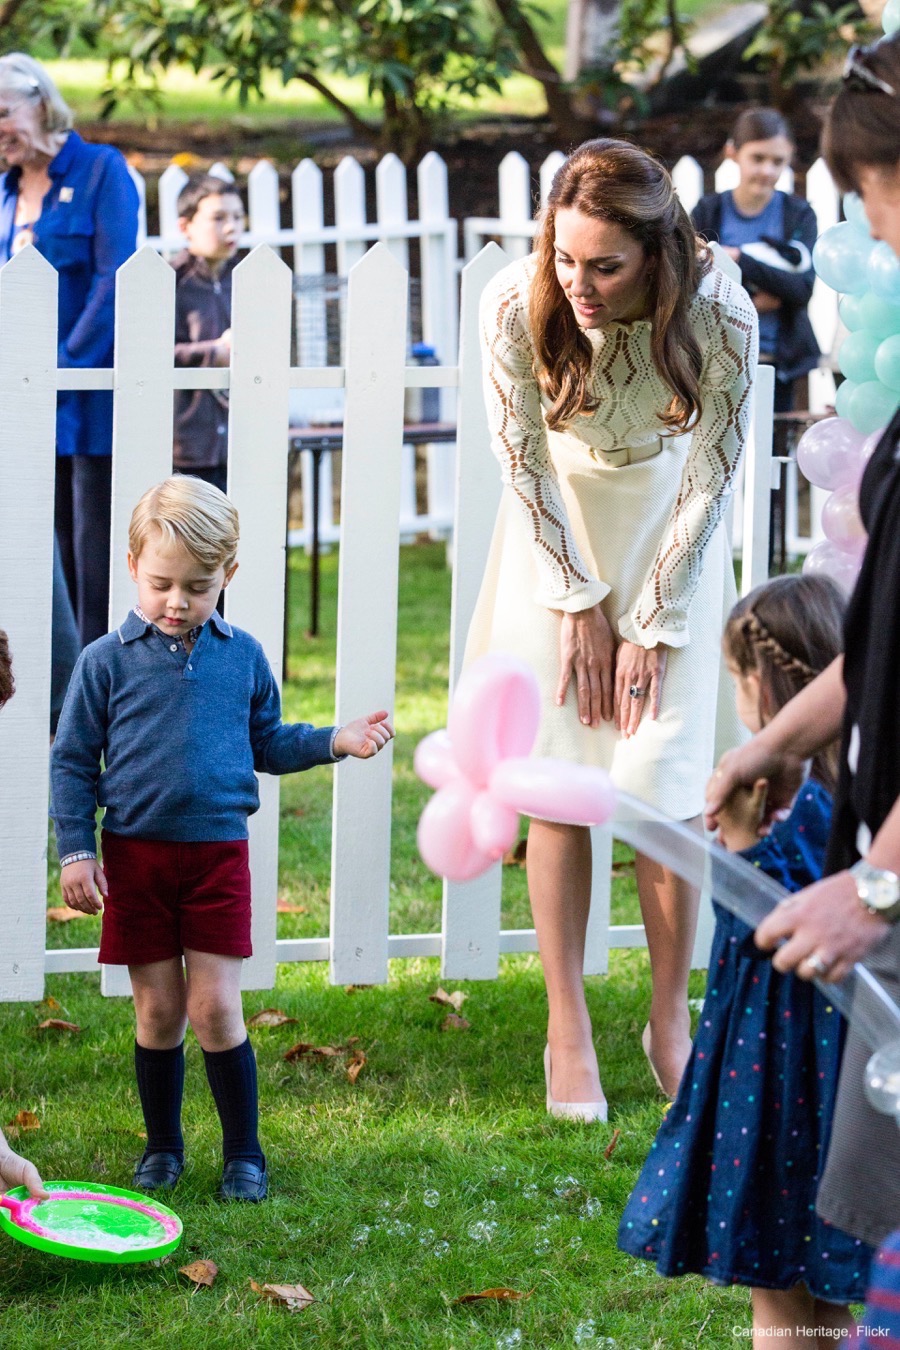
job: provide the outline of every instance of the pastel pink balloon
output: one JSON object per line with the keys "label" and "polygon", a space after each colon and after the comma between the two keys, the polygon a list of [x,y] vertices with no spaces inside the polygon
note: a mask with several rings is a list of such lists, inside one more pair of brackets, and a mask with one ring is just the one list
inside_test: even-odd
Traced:
{"label": "pastel pink balloon", "polygon": [[528,755],[536,739],[540,718],[540,695],[534,674],[525,663],[509,655],[492,653],[473,663],[461,676],[454,695],[448,719],[448,729],[456,760],[463,773],[476,785],[484,787],[496,765],[506,757]]}
{"label": "pastel pink balloon", "polygon": [[815,545],[804,560],[803,573],[807,575],[816,575],[829,577],[848,594],[853,590],[862,560],[862,551],[852,552],[839,548],[828,539]]}
{"label": "pastel pink balloon", "polygon": [[831,490],[859,478],[858,453],[864,438],[846,418],[834,417],[816,423],[804,433],[797,445],[797,464],[808,481],[816,486]]}
{"label": "pastel pink balloon", "polygon": [[610,778],[603,770],[548,758],[509,758],[499,764],[491,775],[490,792],[501,801],[515,807],[523,814],[562,823],[592,825],[601,824],[610,818],[615,808],[615,792]]}
{"label": "pastel pink balloon", "polygon": [[445,784],[462,776],[454,758],[452,745],[447,730],[443,728],[430,734],[418,743],[414,755],[414,769],[417,775],[432,788],[439,789]]}
{"label": "pastel pink balloon", "polygon": [[827,539],[843,550],[857,552],[865,542],[866,534],[859,512],[858,491],[856,485],[846,485],[833,491],[825,502],[822,511],[822,527]]}
{"label": "pastel pink balloon", "polygon": [[887,427],[883,427],[876,430],[866,437],[860,449],[860,457],[862,461],[862,472],[878,445]]}
{"label": "pastel pink balloon", "polygon": [[452,881],[467,881],[486,871],[495,859],[478,849],[473,837],[471,825],[471,811],[478,792],[462,778],[441,787],[427,804],[420,818],[417,833],[417,840],[420,853],[427,866],[435,873]]}
{"label": "pastel pink balloon", "polygon": [[481,791],[475,798],[470,811],[470,824],[473,841],[478,849],[494,861],[499,860],[513,845],[518,835],[519,823],[519,811],[513,807],[505,804],[489,791]]}

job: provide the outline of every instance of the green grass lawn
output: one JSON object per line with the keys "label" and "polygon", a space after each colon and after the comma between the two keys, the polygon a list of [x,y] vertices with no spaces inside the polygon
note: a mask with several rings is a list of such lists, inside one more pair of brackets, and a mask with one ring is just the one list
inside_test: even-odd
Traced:
{"label": "green grass lawn", "polygon": [[[618,1217],[663,1113],[638,1044],[650,993],[645,952],[613,952],[609,975],[586,981],[611,1116],[608,1127],[552,1121],[544,1112],[541,1061],[545,1023],[543,981],[535,956],[505,958],[498,981],[461,984],[470,1031],[440,1031],[446,1010],[428,1000],[440,982],[436,960],[393,961],[389,985],[351,991],[330,987],[325,964],[279,966],[277,988],[245,996],[246,1014],[275,1005],[297,1022],[252,1032],[260,1069],[261,1128],[273,1175],[271,1199],[259,1207],[224,1207],[213,1199],[220,1168],[217,1125],[197,1046],[189,1036],[185,1120],[189,1166],[171,1201],[186,1224],[183,1248],[158,1266],[94,1267],[39,1254],[0,1236],[0,1348],[212,1350],[301,1346],[429,1348],[603,1346],[626,1350],[732,1346],[732,1328],[749,1325],[746,1291],[710,1288],[699,1278],[667,1281],[615,1248]],[[49,978],[46,992],[60,1006],[4,1005],[0,1043],[0,1124],[33,1110],[41,1125],[17,1140],[48,1177],[128,1185],[143,1129],[131,1068],[133,1026],[129,1001],[101,999],[98,975]],[[401,550],[392,931],[437,931],[441,890],[414,855],[414,823],[428,792],[411,774],[412,749],[420,736],[446,720],[448,577],[440,544]],[[319,769],[283,783],[280,894],[308,912],[279,918],[281,936],[326,933],[331,774]],[[304,637],[308,576],[305,560],[294,554],[288,716],[328,721],[333,703],[336,554],[324,558],[323,633],[314,643]],[[344,1057],[292,1064],[282,1057],[295,1041],[344,1045],[355,1036],[368,1059],[355,1085],[347,1081]],[[267,1304],[251,1291],[250,1282],[304,1284],[318,1300],[301,1314]],[[523,872],[508,867],[504,895],[504,926],[529,923]],[[614,919],[629,922],[638,912],[625,850],[614,887]],[[49,926],[52,944],[91,945],[97,938],[96,920]],[[195,1289],[177,1270],[200,1256],[217,1262],[215,1287]],[[459,1296],[501,1285],[531,1295],[519,1302],[456,1304]],[[75,1022],[80,1035],[38,1030],[47,1015]],[[59,904],[56,871],[51,867],[50,904]],[[702,994],[703,978],[695,974],[691,994]]]}

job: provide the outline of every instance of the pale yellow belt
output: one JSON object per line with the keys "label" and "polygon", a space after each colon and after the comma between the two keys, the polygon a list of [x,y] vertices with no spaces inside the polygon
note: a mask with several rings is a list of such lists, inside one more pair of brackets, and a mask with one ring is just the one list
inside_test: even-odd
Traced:
{"label": "pale yellow belt", "polygon": [[647,444],[633,447],[624,447],[610,450],[598,449],[594,452],[596,457],[611,467],[622,467],[639,462],[652,459],[662,452],[662,442],[660,438]]}

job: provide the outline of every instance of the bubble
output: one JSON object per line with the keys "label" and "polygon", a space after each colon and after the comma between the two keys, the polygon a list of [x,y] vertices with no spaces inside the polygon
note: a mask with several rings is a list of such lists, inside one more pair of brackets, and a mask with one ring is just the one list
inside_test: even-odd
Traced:
{"label": "bubble", "polygon": [[489,1176],[489,1180],[493,1183],[497,1184],[502,1182],[506,1179],[507,1169],[506,1165],[498,1165],[497,1167],[493,1168]]}
{"label": "bubble", "polygon": [[426,1207],[434,1209],[440,1203],[440,1195],[438,1191],[433,1189],[429,1189],[424,1192],[423,1201]]}
{"label": "bubble", "polygon": [[551,1243],[549,1238],[544,1237],[535,1244],[534,1251],[535,1255],[541,1256],[547,1253],[551,1250]]}
{"label": "bubble", "polygon": [[391,1201],[388,1199],[382,1199],[379,1203],[379,1208],[383,1210],[391,1210]]}
{"label": "bubble", "polygon": [[589,1219],[598,1218],[602,1211],[602,1203],[598,1198],[594,1197],[588,1196],[581,1208],[580,1213],[582,1218]]}
{"label": "bubble", "polygon": [[491,1213],[497,1210],[497,1201],[490,1199],[485,1201],[482,1207],[482,1211],[485,1213]]}
{"label": "bubble", "polygon": [[447,1256],[450,1250],[450,1243],[444,1239],[434,1244],[432,1251],[432,1255],[437,1258],[441,1259]]}
{"label": "bubble", "polygon": [[569,1176],[559,1176],[555,1177],[553,1182],[554,1192],[558,1197],[562,1198],[580,1187],[580,1182],[570,1174]]}
{"label": "bubble", "polygon": [[423,1230],[422,1230],[419,1236],[419,1241],[421,1245],[426,1246],[431,1244],[435,1237],[435,1230],[428,1228]]}
{"label": "bubble", "polygon": [[496,1233],[498,1226],[496,1222],[482,1221],[478,1221],[470,1226],[468,1230],[468,1235],[471,1240],[488,1242],[492,1241]]}
{"label": "bubble", "polygon": [[368,1242],[371,1230],[369,1226],[363,1225],[355,1229],[351,1238],[351,1244],[355,1247],[359,1247],[364,1245]]}
{"label": "bubble", "polygon": [[576,1250],[583,1245],[583,1240],[580,1236],[576,1235],[569,1240],[568,1244],[569,1250]]}
{"label": "bubble", "polygon": [[386,1231],[392,1235],[404,1238],[410,1236],[413,1230],[412,1225],[407,1222],[396,1220],[386,1226]]}
{"label": "bubble", "polygon": [[521,1346],[523,1338],[521,1330],[515,1327],[514,1329],[500,1336],[495,1343],[498,1350],[514,1350],[514,1347]]}
{"label": "bubble", "polygon": [[522,1189],[523,1198],[533,1198],[537,1197],[539,1190],[537,1184],[533,1182],[529,1182],[524,1185]]}
{"label": "bubble", "polygon": [[584,1345],[595,1341],[596,1331],[596,1325],[593,1319],[587,1319],[576,1326],[573,1337],[575,1345]]}

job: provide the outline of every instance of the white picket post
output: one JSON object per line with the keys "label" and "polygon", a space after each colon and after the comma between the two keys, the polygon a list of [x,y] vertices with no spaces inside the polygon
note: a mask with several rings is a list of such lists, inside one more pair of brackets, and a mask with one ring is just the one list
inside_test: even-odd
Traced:
{"label": "white picket post", "polygon": [[[175,273],[151,246],[146,246],[120,267],[116,279],[113,436],[109,625],[111,630],[121,625],[137,598],[127,565],[129,520],[136,504],[147,489],[171,474],[173,433],[173,347],[175,324]],[[102,966],[101,991],[106,996],[128,995],[132,991],[126,966]]]}
{"label": "white picket post", "polygon": [[[270,161],[263,159],[255,164],[247,179],[247,188],[249,227],[251,235],[261,236],[272,235],[278,232],[281,227],[279,192],[280,188],[277,169]],[[280,257],[280,250],[275,248],[276,255]]]}
{"label": "white picket post", "polygon": [[566,156],[560,151],[553,151],[542,163],[539,176],[540,186],[540,205],[542,210],[547,201],[554,177],[565,162]]}
{"label": "white picket post", "polygon": [[[398,531],[407,321],[407,276],[384,245],[377,245],[350,273],[346,335],[346,410],[344,424],[336,695],[337,723],[394,705],[399,555]],[[392,746],[387,746],[373,762],[349,760],[336,768],[333,820],[331,887],[331,978],[334,983],[378,983],[387,978],[390,878]]]}
{"label": "white picket post", "polygon": [[770,509],[773,465],[774,368],[768,365],[758,365],[754,379],[753,400],[750,429],[744,454],[744,484],[741,594],[745,595],[769,578]]}
{"label": "white picket post", "polygon": [[702,167],[693,157],[684,155],[675,164],[672,171],[672,178],[674,187],[684,209],[690,214],[703,194],[704,184],[704,177]]}
{"label": "white picket post", "polygon": [[[241,525],[240,568],[226,592],[227,620],[251,632],[261,643],[280,686],[283,650],[285,535],[291,312],[291,272],[272,249],[261,244],[237,267],[233,275],[231,384],[230,382],[228,492],[239,512]],[[279,818],[279,778],[260,774],[260,810],[250,818],[250,863],[252,882],[252,958],[243,964],[242,988],[271,988],[275,981]]]}
{"label": "white picket post", "polygon": [[235,181],[234,176],[230,169],[221,161],[216,161],[210,167],[208,171],[209,176],[216,177],[227,183],[232,183]]}
{"label": "white picket post", "polygon": [[[457,425],[458,438],[450,643],[450,689],[451,695],[461,672],[466,640],[485,567],[501,494],[500,469],[492,453],[483,388],[479,304],[484,287],[510,260],[496,244],[490,243],[463,269],[460,323],[459,386]],[[497,975],[500,946],[501,870],[498,865],[469,883],[443,883],[441,973],[447,979],[494,979]]]}
{"label": "white picket post", "polygon": [[7,631],[16,682],[16,695],[0,716],[0,762],[4,767],[0,792],[0,856],[3,860],[3,884],[0,895],[0,1001],[31,1001],[43,997],[46,936],[48,757],[50,685],[57,362],[57,274],[32,245],[27,247],[0,270],[0,627]]}
{"label": "white picket post", "polygon": [[530,250],[530,242],[518,235],[505,235],[502,231],[502,222],[510,222],[518,225],[532,218],[532,208],[529,164],[517,151],[509,151],[500,163],[498,174],[499,200],[499,217],[501,224],[501,244],[510,259],[526,257]]}
{"label": "white picket post", "polygon": [[[819,157],[810,168],[806,177],[806,195],[810,205],[815,211],[819,235],[839,222],[839,195],[825,161]],[[839,327],[838,294],[817,277],[808,309],[815,336],[824,357],[833,357]],[[826,397],[829,402],[833,397],[833,385],[815,393],[811,384],[811,408],[816,404],[816,411],[823,411]]]}
{"label": "white picket post", "polygon": [[388,153],[379,162],[375,170],[377,222],[384,228],[383,238],[392,254],[403,269],[409,269],[409,252],[406,237],[391,237],[391,226],[408,224],[407,178],[405,165],[394,153]]}
{"label": "white picket post", "polygon": [[[456,359],[458,324],[455,223],[450,219],[447,166],[440,156],[431,150],[417,167],[419,219],[423,232],[420,243],[422,330],[423,340],[434,348],[440,361],[446,364]],[[454,415],[455,393],[451,388],[441,391],[441,420],[450,421]],[[429,487],[431,491],[431,471],[429,466]]]}
{"label": "white picket post", "polygon": [[132,165],[128,163],[128,171],[138,193],[138,222],[136,246],[139,250],[147,241],[146,183],[144,178]]}
{"label": "white picket post", "polygon": [[[351,156],[343,156],[335,171],[333,181],[334,191],[335,223],[339,230],[349,232],[358,227],[364,227],[366,223],[365,196],[365,177],[363,167]],[[362,259],[368,247],[363,239],[339,238],[337,242],[337,272],[342,277],[347,277],[355,264]]]}
{"label": "white picket post", "polygon": [[178,165],[170,164],[160,176],[158,183],[158,198],[160,237],[164,240],[174,240],[180,236],[177,205],[178,197],[188,180],[188,175]]}

